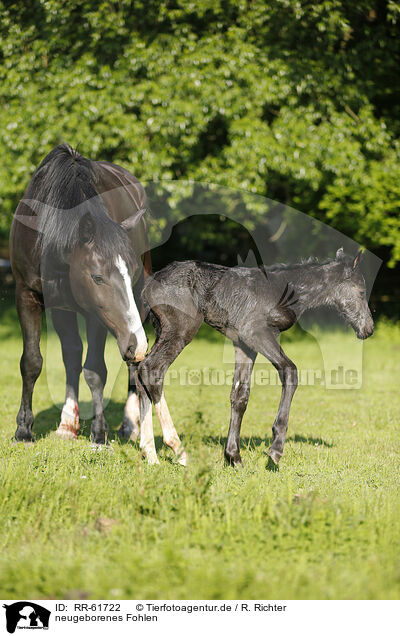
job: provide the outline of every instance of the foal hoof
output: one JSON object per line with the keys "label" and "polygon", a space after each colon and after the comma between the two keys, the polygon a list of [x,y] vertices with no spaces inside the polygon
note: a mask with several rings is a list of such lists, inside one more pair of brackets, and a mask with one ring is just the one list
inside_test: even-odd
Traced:
{"label": "foal hoof", "polygon": [[230,457],[226,455],[225,454],[225,458],[227,465],[236,469],[241,469],[243,468],[243,464],[240,456]]}
{"label": "foal hoof", "polygon": [[178,456],[177,463],[180,465],[186,467],[188,463],[188,459],[187,455],[185,451],[184,451]]}
{"label": "foal hoof", "polygon": [[148,465],[160,465],[160,463],[157,456],[150,455],[152,456],[145,456]]}
{"label": "foal hoof", "polygon": [[242,471],[243,469],[243,464],[241,460],[239,461],[231,462],[229,465],[237,471]]}
{"label": "foal hoof", "polygon": [[268,457],[268,461],[267,468],[269,469],[278,470],[278,465],[279,461],[283,454],[273,449],[269,449],[267,453]]}

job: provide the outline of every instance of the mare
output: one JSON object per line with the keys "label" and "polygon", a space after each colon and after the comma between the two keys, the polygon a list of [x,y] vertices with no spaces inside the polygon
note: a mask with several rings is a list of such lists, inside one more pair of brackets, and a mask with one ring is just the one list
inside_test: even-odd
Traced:
{"label": "mare", "polygon": [[[15,437],[18,441],[33,441],[32,392],[42,368],[40,345],[42,311],[50,308],[54,327],[60,339],[66,374],[66,397],[57,434],[63,438],[76,438],[79,431],[78,391],[83,349],[78,327],[77,312],[85,316],[88,347],[83,369],[93,399],[92,441],[100,445],[106,441],[107,427],[103,411],[103,391],[107,373],[104,357],[104,348],[108,329],[116,338],[122,357],[129,365],[144,358],[147,348],[147,340],[132,290],[132,279],[142,277],[151,271],[145,220],[146,199],[144,189],[136,178],[126,170],[109,162],[88,160],[65,143],[54,148],[40,164],[15,212],[10,235],[11,263],[16,282],[16,304],[23,337],[23,352],[20,364],[23,387]],[[131,366],[129,380],[129,393],[122,430],[138,431],[139,407]]]}

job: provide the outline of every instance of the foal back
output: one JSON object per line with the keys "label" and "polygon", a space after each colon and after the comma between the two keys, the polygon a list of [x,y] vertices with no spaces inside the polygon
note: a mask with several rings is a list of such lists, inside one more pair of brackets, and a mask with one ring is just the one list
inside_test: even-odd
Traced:
{"label": "foal back", "polygon": [[178,334],[177,322],[185,321],[185,327],[192,321],[197,324],[200,319],[236,342],[240,339],[241,333],[247,331],[251,325],[258,325],[280,331],[289,328],[295,321],[295,313],[281,301],[284,292],[277,283],[273,275],[266,275],[260,268],[230,268],[218,265],[196,261],[173,262],[157,273],[146,284],[143,294],[144,301],[151,314],[154,323],[175,325],[174,329]]}

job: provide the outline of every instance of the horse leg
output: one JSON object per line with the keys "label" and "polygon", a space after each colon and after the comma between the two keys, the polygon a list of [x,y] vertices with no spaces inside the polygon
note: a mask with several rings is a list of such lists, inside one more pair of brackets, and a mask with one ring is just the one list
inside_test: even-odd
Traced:
{"label": "horse leg", "polygon": [[231,402],[231,415],[230,424],[225,452],[225,456],[228,463],[233,466],[242,464],[240,453],[240,431],[242,419],[247,406],[250,390],[251,374],[257,353],[242,345],[235,344],[235,370],[230,398]]}
{"label": "horse leg", "polygon": [[140,413],[140,409],[138,393],[135,378],[136,365],[132,365],[128,367],[129,376],[128,381],[128,396],[124,410],[124,418],[118,433],[119,437],[123,439],[135,441],[139,435]]}
{"label": "horse leg", "polygon": [[79,408],[78,404],[79,386],[79,379],[82,368],[82,353],[83,349],[78,327],[77,314],[73,312],[56,309],[52,309],[52,319],[55,330],[59,337],[61,343],[62,355],[66,373],[66,382],[65,403],[62,410],[60,423],[56,433],[61,439],[76,439],[80,429],[79,424]]}
{"label": "horse leg", "polygon": [[107,376],[107,370],[104,359],[104,351],[107,334],[107,329],[95,317],[90,315],[86,319],[86,324],[88,348],[86,359],[84,365],[84,377],[92,393],[93,411],[93,417],[91,427],[91,437],[93,443],[100,444],[104,444],[106,440],[106,435],[108,430],[103,411],[103,394]]}
{"label": "horse leg", "polygon": [[20,367],[22,378],[22,394],[20,408],[17,417],[17,428],[15,434],[15,438],[19,441],[34,441],[32,430],[34,419],[32,411],[32,395],[35,383],[40,374],[42,367],[42,357],[40,351],[40,342],[42,311],[42,306],[35,294],[20,283],[16,289],[16,300],[18,315],[21,326],[23,341],[23,351],[20,363]]}
{"label": "horse leg", "polygon": [[247,337],[245,341],[247,345],[258,351],[268,359],[278,371],[282,386],[281,398],[278,411],[272,428],[273,434],[273,441],[267,454],[276,465],[282,456],[287,431],[289,414],[292,399],[298,384],[297,370],[296,366],[285,354],[271,331],[265,330],[254,330],[253,334]]}
{"label": "horse leg", "polygon": [[172,449],[178,458],[178,462],[182,465],[187,465],[187,456],[174,425],[164,396],[163,385],[165,375],[169,367],[183,349],[193,338],[203,321],[202,316],[197,316],[192,320],[185,314],[180,321],[178,316],[172,321],[173,329],[167,327],[161,330],[156,341],[147,357],[139,366],[140,381],[144,384],[153,403],[162,429],[164,443]]}

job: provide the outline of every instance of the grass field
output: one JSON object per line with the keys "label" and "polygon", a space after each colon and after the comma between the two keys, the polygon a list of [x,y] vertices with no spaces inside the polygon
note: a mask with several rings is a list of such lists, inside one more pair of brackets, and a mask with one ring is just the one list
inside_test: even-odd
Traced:
{"label": "grass field", "polygon": [[[190,465],[186,470],[176,464],[170,451],[162,446],[158,422],[154,421],[161,466],[149,467],[142,461],[137,444],[110,443],[111,450],[93,451],[88,440],[89,424],[84,425],[82,437],[76,442],[61,442],[54,434],[65,387],[58,342],[53,334],[43,341],[45,368],[35,390],[36,444],[29,446],[11,443],[20,396],[19,359],[22,344],[12,309],[2,315],[0,328],[1,412],[0,449],[0,598],[156,598],[373,599],[398,599],[400,590],[399,412],[400,327],[380,325],[375,336],[364,344],[363,381],[362,390],[328,390],[320,385],[300,387],[293,402],[287,443],[278,473],[266,469],[266,454],[281,387],[254,385],[242,430],[244,469],[235,471],[223,464],[223,447],[228,429],[230,388],[215,371],[209,387],[197,382],[196,369],[232,370],[223,339],[205,328],[174,364],[175,374],[166,390],[170,410],[190,454]],[[116,343],[109,341],[107,357],[111,371],[106,414],[113,439],[121,419],[127,372],[120,364]],[[288,334],[284,348],[301,369],[320,369],[322,365],[320,346],[310,336]],[[355,355],[353,332],[321,334],[326,360]],[[88,412],[88,393],[82,383],[82,412]],[[269,373],[271,366],[260,360],[255,371]]]}

